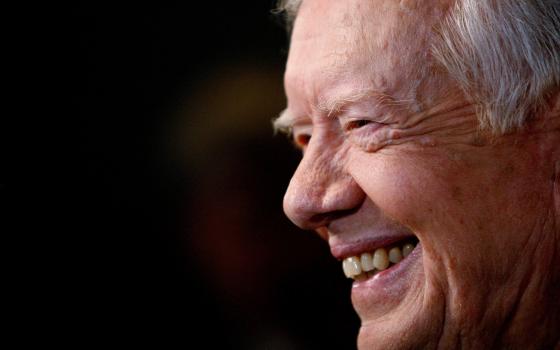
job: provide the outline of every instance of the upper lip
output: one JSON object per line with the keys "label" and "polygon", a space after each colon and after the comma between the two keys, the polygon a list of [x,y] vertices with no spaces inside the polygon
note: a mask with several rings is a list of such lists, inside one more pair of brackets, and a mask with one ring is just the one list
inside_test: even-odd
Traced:
{"label": "upper lip", "polygon": [[337,259],[341,260],[351,256],[357,256],[365,252],[372,252],[379,248],[385,247],[403,239],[414,237],[414,235],[409,232],[404,233],[390,234],[384,235],[377,235],[373,237],[364,238],[352,241],[343,241],[341,240],[334,243],[329,241],[331,253]]}

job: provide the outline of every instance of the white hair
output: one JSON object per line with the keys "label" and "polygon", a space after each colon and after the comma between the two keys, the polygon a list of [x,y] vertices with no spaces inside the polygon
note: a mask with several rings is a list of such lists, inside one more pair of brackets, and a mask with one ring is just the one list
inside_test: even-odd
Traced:
{"label": "white hair", "polygon": [[481,126],[502,133],[522,126],[528,118],[546,108],[547,98],[559,92],[560,86],[560,0],[460,0],[452,11],[441,29],[441,40],[433,46],[434,56],[447,70],[452,78],[456,79],[467,95],[478,108]]}
{"label": "white hair", "polygon": [[[481,127],[502,133],[521,127],[533,115],[547,109],[547,99],[560,92],[560,0],[457,0],[456,6],[452,9],[438,31],[438,37],[433,44],[432,51],[435,58],[458,83],[472,103],[476,104]],[[281,0],[278,7],[285,15],[289,28],[292,24],[302,0]]]}

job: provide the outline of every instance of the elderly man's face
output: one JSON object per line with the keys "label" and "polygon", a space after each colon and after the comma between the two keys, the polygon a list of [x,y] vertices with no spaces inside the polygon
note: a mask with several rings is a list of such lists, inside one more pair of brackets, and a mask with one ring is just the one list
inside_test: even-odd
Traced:
{"label": "elderly man's face", "polygon": [[[284,208],[289,218],[302,228],[313,229],[328,240],[333,255],[341,260],[375,252],[378,248],[393,249],[392,263],[388,266],[382,250],[377,253],[376,269],[367,272],[368,256],[363,266],[348,259],[347,273],[356,274],[352,290],[352,302],[362,321],[358,342],[361,348],[454,347],[495,343],[496,334],[485,330],[499,328],[505,338],[514,337],[522,330],[503,326],[503,321],[509,318],[510,325],[524,315],[522,298],[547,299],[530,286],[545,284],[542,271],[551,268],[556,237],[544,234],[555,230],[550,220],[554,207],[552,173],[534,172],[552,160],[544,158],[540,141],[545,135],[513,135],[492,139],[479,131],[475,108],[468,103],[461,92],[433,61],[429,54],[434,32],[451,3],[447,1],[348,0],[344,1],[304,0],[295,24],[285,79],[288,102],[287,117],[292,124],[295,141],[302,147],[304,155],[285,196]],[[406,243],[416,247],[406,258],[399,262]]]}

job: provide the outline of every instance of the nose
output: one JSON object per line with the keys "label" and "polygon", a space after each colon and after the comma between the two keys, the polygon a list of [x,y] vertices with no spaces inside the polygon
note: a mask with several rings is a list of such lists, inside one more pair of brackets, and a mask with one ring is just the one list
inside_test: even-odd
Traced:
{"label": "nose", "polygon": [[344,153],[335,148],[320,144],[317,139],[312,139],[303,157],[290,182],[284,198],[283,206],[285,213],[292,222],[303,229],[317,229],[328,225],[331,221],[356,211],[361,205],[365,198],[365,194],[348,171],[345,170],[345,162]]}

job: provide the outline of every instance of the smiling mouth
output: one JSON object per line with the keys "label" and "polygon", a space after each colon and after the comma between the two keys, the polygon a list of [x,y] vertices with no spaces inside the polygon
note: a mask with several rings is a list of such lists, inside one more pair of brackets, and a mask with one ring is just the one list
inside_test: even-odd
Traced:
{"label": "smiling mouth", "polygon": [[392,243],[384,247],[380,247],[371,252],[366,251],[358,255],[348,257],[342,260],[343,270],[346,277],[359,281],[363,281],[373,277],[379,272],[390,269],[394,266],[405,260],[414,249],[418,243],[417,237],[410,237],[401,241]]}

